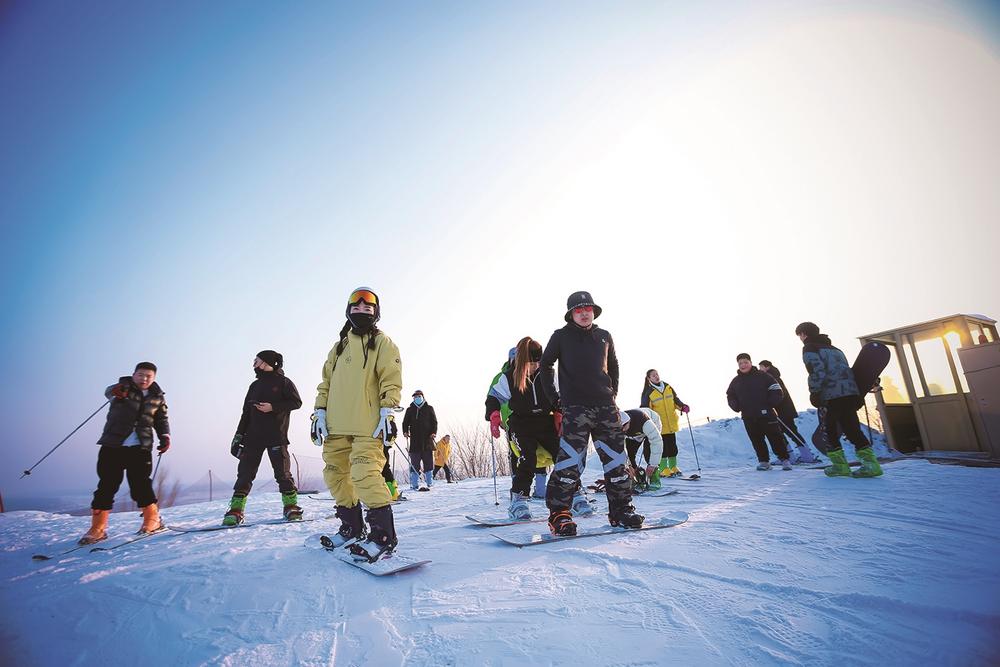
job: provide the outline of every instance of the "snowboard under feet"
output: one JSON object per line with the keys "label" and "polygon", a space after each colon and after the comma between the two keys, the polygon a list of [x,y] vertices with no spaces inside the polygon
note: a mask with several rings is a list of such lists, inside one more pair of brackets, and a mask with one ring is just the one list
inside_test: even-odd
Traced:
{"label": "snowboard under feet", "polygon": [[642,527],[633,529],[621,527],[613,527],[608,524],[591,528],[578,526],[576,535],[568,536],[559,536],[548,533],[541,534],[537,533],[511,531],[510,534],[502,535],[494,533],[492,535],[505,543],[519,547],[525,547],[567,540],[604,535],[629,533],[673,527],[688,521],[688,514],[683,512],[671,512],[655,517],[647,517]]}
{"label": "snowboard under feet", "polygon": [[318,520],[318,518],[300,518],[296,520],[288,520],[282,519],[269,520],[229,525],[219,524],[208,526],[196,527],[168,526],[168,529],[177,532],[185,533],[208,532],[267,525],[276,525],[295,524],[309,522]]}
{"label": "snowboard under feet", "polygon": [[431,563],[431,560],[418,560],[406,555],[395,552],[385,554],[378,560],[373,563],[363,560],[357,560],[346,547],[335,547],[323,538],[329,539],[324,535],[311,537],[307,542],[307,546],[318,546],[335,557],[337,560],[353,566],[375,576],[385,576],[416,568]]}

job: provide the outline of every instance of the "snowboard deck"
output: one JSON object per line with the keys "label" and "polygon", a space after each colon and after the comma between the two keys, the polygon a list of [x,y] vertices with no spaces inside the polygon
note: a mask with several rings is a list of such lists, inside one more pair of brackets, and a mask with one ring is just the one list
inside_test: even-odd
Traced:
{"label": "snowboard deck", "polygon": [[633,497],[640,497],[655,498],[664,497],[680,493],[678,489],[662,488],[657,490],[638,493],[633,493]]}
{"label": "snowboard deck", "polygon": [[426,565],[431,563],[431,560],[419,560],[404,554],[394,553],[384,556],[372,564],[363,560],[356,560],[345,547],[329,547],[322,543],[325,534],[311,537],[310,542],[333,555],[338,560],[362,570],[374,576],[385,576],[402,572]]}
{"label": "snowboard deck", "polygon": [[608,524],[591,528],[578,529],[577,534],[572,536],[559,536],[548,533],[544,534],[530,533],[516,533],[508,535],[502,535],[494,533],[492,535],[503,542],[519,548],[568,540],[602,535],[631,533],[673,527],[685,523],[688,519],[688,514],[684,512],[671,512],[657,517],[648,517],[641,528],[635,528],[613,527]]}
{"label": "snowboard deck", "polygon": [[185,533],[212,532],[220,530],[226,530],[238,528],[247,528],[256,526],[271,525],[297,524],[315,521],[319,518],[310,518],[289,521],[285,519],[277,519],[238,524],[230,526],[218,524],[217,525],[197,527],[168,526],[168,529],[176,532]]}

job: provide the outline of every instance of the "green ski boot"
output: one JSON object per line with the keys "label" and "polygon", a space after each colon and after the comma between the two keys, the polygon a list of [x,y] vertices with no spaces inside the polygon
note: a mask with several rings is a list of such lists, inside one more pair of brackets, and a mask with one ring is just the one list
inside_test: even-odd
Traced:
{"label": "green ski boot", "polygon": [[852,473],[852,476],[856,478],[865,478],[881,476],[883,472],[879,463],[876,455],[871,447],[857,449],[857,455],[862,464],[860,468]]}
{"label": "green ski boot", "polygon": [[824,468],[825,474],[830,477],[839,476],[851,476],[851,469],[847,462],[846,458],[842,449],[827,451],[827,455],[833,464]]}
{"label": "green ski boot", "polygon": [[283,509],[283,516],[288,521],[302,521],[303,509],[296,504],[298,499],[296,490],[289,493],[282,493]]}
{"label": "green ski boot", "polygon": [[230,508],[224,516],[223,523],[224,526],[235,526],[243,523],[244,519],[244,512],[247,500],[246,495],[237,495],[235,493],[230,502]]}
{"label": "green ski boot", "polygon": [[649,479],[648,486],[648,490],[652,491],[656,491],[661,490],[662,486],[659,469],[655,469]]}

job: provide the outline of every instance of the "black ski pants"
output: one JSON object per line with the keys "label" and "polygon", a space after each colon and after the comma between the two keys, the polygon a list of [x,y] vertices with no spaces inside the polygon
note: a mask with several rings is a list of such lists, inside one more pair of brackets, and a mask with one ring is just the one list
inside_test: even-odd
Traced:
{"label": "black ski pants", "polygon": [[659,462],[654,463],[649,461],[651,450],[651,446],[647,438],[643,437],[640,441],[633,438],[625,438],[625,444],[629,460],[634,469],[639,467],[636,457],[638,453],[641,444],[643,455],[648,465],[658,465]]}
{"label": "black ski pants", "polygon": [[290,471],[290,459],[287,445],[279,445],[274,447],[264,448],[257,446],[248,446],[244,448],[239,459],[237,474],[237,479],[234,485],[234,495],[249,495],[265,451],[270,461],[279,490],[284,494],[296,492],[296,487]]}
{"label": "black ski pants", "polygon": [[545,415],[539,419],[530,419],[511,427],[511,437],[514,441],[520,453],[513,468],[511,492],[526,496],[530,495],[534,476],[538,470],[537,461],[538,450],[544,448],[555,461],[559,450],[559,438],[556,432],[551,415]]}
{"label": "black ski pants", "polygon": [[754,448],[758,461],[762,463],[769,461],[768,451],[765,437],[770,444],[771,449],[780,461],[788,458],[787,443],[775,415],[769,415],[755,416],[750,418],[744,417],[744,426]]}
{"label": "black ski pants", "polygon": [[97,464],[98,484],[92,499],[91,508],[95,510],[112,510],[115,496],[124,478],[127,478],[131,498],[141,508],[157,502],[150,477],[152,472],[152,456],[151,451],[138,446],[127,447],[123,446],[100,446]]}
{"label": "black ski pants", "polygon": [[386,483],[395,482],[395,478],[390,463],[390,448],[384,445],[383,450],[386,461],[381,473],[383,478]]}
{"label": "black ski pants", "polygon": [[445,473],[446,482],[451,483],[452,481],[452,474],[450,468],[447,463],[440,466],[434,466],[434,475],[436,475],[439,471],[443,469]]}
{"label": "black ski pants", "polygon": [[570,509],[573,497],[580,487],[580,477],[585,466],[589,440],[592,438],[603,466],[610,514],[619,511],[631,503],[632,483],[625,469],[627,455],[617,407],[613,405],[599,407],[565,406],[563,410],[562,431],[560,445],[553,472],[549,477],[546,493],[546,503],[550,512],[566,511]]}
{"label": "black ski pants", "polygon": [[872,446],[861,430],[856,408],[857,402],[857,396],[845,396],[828,401],[825,424],[830,450],[841,450],[839,435],[842,432],[857,450]]}
{"label": "black ski pants", "polygon": [[[676,433],[665,433],[661,435],[663,442],[663,457],[676,457],[678,454],[678,450],[676,437]],[[659,462],[651,462],[652,465],[658,465]]]}

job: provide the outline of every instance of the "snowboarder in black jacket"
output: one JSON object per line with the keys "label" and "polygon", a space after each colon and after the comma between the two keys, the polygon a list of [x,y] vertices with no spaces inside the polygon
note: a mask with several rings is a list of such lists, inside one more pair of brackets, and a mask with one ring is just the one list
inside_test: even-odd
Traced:
{"label": "snowboarder in black jacket", "polygon": [[731,382],[727,391],[727,399],[730,407],[737,412],[741,412],[745,428],[753,446],[759,463],[757,469],[763,471],[771,469],[765,437],[770,444],[772,450],[781,462],[784,470],[792,470],[787,451],[787,445],[774,411],[784,397],[780,386],[774,378],[753,366],[750,355],[742,352],[737,356],[738,372]]}
{"label": "snowboarder in black jacket", "polygon": [[782,430],[794,441],[799,456],[798,463],[815,463],[819,461],[806,444],[805,440],[798,430],[795,420],[798,416],[798,412],[781,376],[780,370],[768,360],[761,360],[758,364],[758,369],[772,376],[778,383],[783,393],[783,398],[776,410]]}
{"label": "snowboarder in black jacket", "polygon": [[[411,464],[410,477],[412,490],[428,491],[433,483],[433,457],[438,423],[433,406],[426,402],[423,392],[417,389],[412,396],[413,400],[405,412],[402,429],[407,438]],[[420,487],[420,472],[423,473],[425,485]]]}
{"label": "snowboarder in black jacket", "polygon": [[[580,477],[584,469],[589,439],[592,438],[604,468],[610,525],[640,528],[644,520],[631,505],[632,485],[626,469],[627,459],[623,434],[615,401],[619,382],[619,367],[611,334],[592,323],[603,312],[588,292],[580,291],[569,295],[564,319],[567,324],[553,333],[542,355],[540,373],[544,388],[554,407],[562,412],[562,430],[559,451],[546,493],[550,530],[557,535],[576,535],[576,528],[570,510],[574,495],[580,488]],[[559,391],[555,387],[553,365],[558,362]]]}
{"label": "snowboarder in black jacket", "polygon": [[90,544],[106,539],[106,531],[115,496],[125,476],[128,481],[131,498],[142,509],[143,521],[139,533],[148,533],[163,529],[151,480],[153,432],[159,437],[158,453],[164,454],[170,447],[169,425],[164,393],[155,380],[157,369],[152,362],[142,362],[136,365],[133,375],[120,377],[118,382],[105,390],[105,397],[109,399],[110,405],[103,432],[97,444],[101,445],[97,461],[98,485],[91,504],[92,524],[87,533],[79,540],[79,544]]}
{"label": "snowboarder in black jacket", "polygon": [[283,516],[290,521],[302,520],[302,510],[298,505],[297,489],[290,471],[289,440],[287,436],[290,413],[301,407],[302,401],[293,382],[284,375],[282,354],[272,350],[263,350],[256,355],[253,364],[256,380],[250,385],[244,401],[240,420],[231,444],[231,452],[239,461],[233,496],[223,520],[223,525],[236,525],[243,522],[246,503],[264,453],[268,455],[283,502]]}

